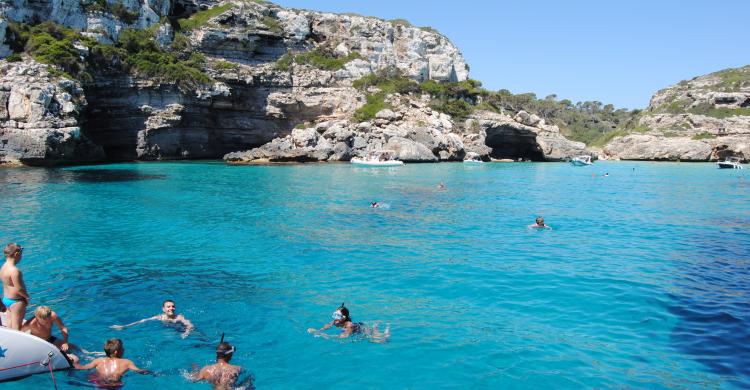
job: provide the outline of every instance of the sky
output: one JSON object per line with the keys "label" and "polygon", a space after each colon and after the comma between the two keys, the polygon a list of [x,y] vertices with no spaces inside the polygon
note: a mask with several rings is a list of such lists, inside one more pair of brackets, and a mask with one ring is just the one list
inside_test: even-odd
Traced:
{"label": "sky", "polygon": [[436,29],[446,36],[459,48],[470,67],[470,78],[478,80],[489,90],[509,89],[514,94],[532,92],[540,98],[553,94],[572,101],[596,101],[627,109],[646,108],[654,92],[683,80],[721,70],[750,64],[750,0],[675,1],[671,0],[632,1],[590,0],[461,1],[427,0],[272,0],[280,6],[338,13],[350,12],[387,19],[405,19],[415,26],[428,26]]}

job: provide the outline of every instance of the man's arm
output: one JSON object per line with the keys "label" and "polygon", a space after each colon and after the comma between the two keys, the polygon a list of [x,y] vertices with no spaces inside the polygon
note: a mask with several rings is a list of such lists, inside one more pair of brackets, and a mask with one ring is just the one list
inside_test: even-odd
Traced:
{"label": "man's arm", "polygon": [[194,372],[190,375],[191,379],[197,381],[202,380],[206,380],[209,378],[208,373],[207,367],[206,367]]}
{"label": "man's arm", "polygon": [[74,368],[77,369],[82,370],[86,370],[94,368],[101,362],[102,358],[98,358],[96,359],[95,359],[89,363],[83,366],[78,363],[74,363]]}
{"label": "man's arm", "polygon": [[194,329],[195,328],[191,321],[187,319],[182,315],[178,316],[178,321],[182,323],[185,327],[186,328],[184,332],[182,333],[181,337],[184,338],[188,337],[188,336]]}
{"label": "man's arm", "polygon": [[151,372],[150,371],[138,368],[131,360],[128,360],[128,368],[140,374],[151,374]]}
{"label": "man's arm", "polygon": [[67,352],[69,348],[68,341],[69,336],[68,331],[68,330],[64,325],[60,317],[53,311],[52,314],[52,318],[55,324],[57,324],[58,328],[59,328],[63,336],[63,342],[61,346],[60,347],[62,351]]}
{"label": "man's arm", "polygon": [[321,327],[320,329],[310,328],[308,329],[308,333],[320,334],[320,332],[324,331],[332,327],[333,326],[333,322],[329,322]]}
{"label": "man's arm", "polygon": [[155,315],[155,316],[147,318],[142,319],[138,321],[125,325],[112,325],[111,328],[115,329],[120,330],[124,328],[139,324],[145,322],[160,319],[160,315]]}
{"label": "man's arm", "polygon": [[30,299],[29,295],[28,295],[21,271],[17,269],[14,270],[16,271],[11,273],[11,279],[14,285],[17,286],[19,295],[27,300],[27,304]]}

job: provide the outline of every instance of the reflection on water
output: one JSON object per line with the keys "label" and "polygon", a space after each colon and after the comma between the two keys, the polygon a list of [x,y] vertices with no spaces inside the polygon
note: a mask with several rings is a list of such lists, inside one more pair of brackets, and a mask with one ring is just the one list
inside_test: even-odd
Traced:
{"label": "reflection on water", "polygon": [[100,168],[60,168],[56,169],[36,168],[18,168],[14,169],[0,169],[0,182],[13,186],[49,183],[71,184],[78,183],[99,183],[122,182],[149,180],[158,180],[167,178],[167,174],[157,173],[147,173],[142,170],[136,169],[128,169],[120,168],[116,169]]}

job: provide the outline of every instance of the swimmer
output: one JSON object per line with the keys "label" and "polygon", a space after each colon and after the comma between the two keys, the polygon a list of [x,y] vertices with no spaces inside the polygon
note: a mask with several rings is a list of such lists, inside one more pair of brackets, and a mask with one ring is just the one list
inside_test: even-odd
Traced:
{"label": "swimmer", "polygon": [[528,228],[545,229],[552,229],[550,226],[545,224],[544,219],[543,217],[537,217],[534,224],[528,226]]}
{"label": "swimmer", "polygon": [[373,208],[378,208],[380,207],[380,203],[378,202],[371,202],[371,203],[370,207]]}
{"label": "swimmer", "polygon": [[383,344],[389,340],[391,333],[388,325],[384,332],[380,332],[376,324],[370,329],[363,322],[354,323],[351,319],[348,308],[342,303],[340,307],[332,314],[332,321],[324,325],[320,329],[308,328],[308,333],[327,338],[331,337],[323,332],[334,326],[338,328],[343,328],[338,338],[347,338],[355,334],[362,334],[369,337],[371,342]]}
{"label": "swimmer", "polygon": [[185,338],[195,329],[193,324],[181,314],[175,314],[176,307],[174,301],[170,300],[165,300],[162,307],[163,313],[125,325],[112,325],[111,328],[119,330],[148,321],[157,320],[167,324],[181,324],[186,328],[180,337]]}
{"label": "swimmer", "polygon": [[122,386],[121,378],[129,371],[132,370],[140,374],[150,374],[150,372],[139,368],[130,360],[121,358],[124,354],[124,347],[121,339],[109,339],[105,344],[104,349],[106,357],[102,358],[98,358],[83,366],[77,363],[74,364],[75,369],[85,370],[96,369],[97,375],[96,384],[101,387],[107,387]]}
{"label": "swimmer", "polygon": [[[62,352],[67,354],[70,360],[74,362],[78,362],[78,357],[68,352],[76,346],[68,343],[68,330],[64,325],[60,317],[47,306],[40,306],[36,309],[34,318],[26,322],[22,327],[21,331],[27,332],[34,336],[41,338],[58,347]],[[53,324],[57,325],[63,337],[62,340],[52,335],[52,328]]]}
{"label": "swimmer", "polygon": [[224,341],[222,335],[222,340],[216,348],[216,364],[208,365],[195,372],[190,375],[191,379],[198,381],[204,380],[213,385],[214,389],[230,389],[235,387],[242,367],[228,364],[237,348]]}
{"label": "swimmer", "polygon": [[608,177],[609,175],[608,171],[607,173],[604,174],[604,177]]}
{"label": "swimmer", "polygon": [[9,312],[7,317],[8,323],[6,327],[17,330],[21,330],[26,309],[30,299],[25,285],[21,271],[17,268],[17,264],[21,261],[23,251],[23,247],[15,243],[9,243],[4,249],[5,262],[0,269],[0,276],[3,286],[3,293],[2,302]]}
{"label": "swimmer", "polygon": [[441,181],[438,185],[437,188],[440,189],[441,189],[441,190],[446,188],[445,184]]}

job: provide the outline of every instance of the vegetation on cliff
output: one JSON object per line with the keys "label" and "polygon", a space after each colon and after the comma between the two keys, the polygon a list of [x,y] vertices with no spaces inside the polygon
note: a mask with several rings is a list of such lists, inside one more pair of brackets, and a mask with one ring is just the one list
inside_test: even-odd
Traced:
{"label": "vegetation on cliff", "polygon": [[209,20],[219,15],[233,7],[233,4],[229,3],[215,6],[211,8],[197,12],[186,19],[179,19],[178,22],[181,30],[189,30],[201,27],[207,24]]}
{"label": "vegetation on cliff", "polygon": [[113,45],[100,43],[93,39],[82,35],[78,31],[50,22],[45,22],[34,26],[18,23],[9,23],[8,36],[11,48],[16,54],[25,52],[37,61],[55,66],[61,74],[85,83],[93,80],[92,74],[98,72],[123,71],[140,78],[148,78],[159,83],[175,84],[186,90],[193,89],[200,85],[209,83],[211,79],[203,70],[205,59],[200,53],[191,52],[185,37],[178,34],[171,48],[163,49],[154,41],[154,29],[143,30],[127,29],[122,31],[117,42]]}
{"label": "vegetation on cliff", "polygon": [[310,51],[296,54],[288,53],[284,54],[275,64],[275,70],[288,71],[293,64],[308,65],[320,69],[333,71],[338,70],[343,68],[345,64],[355,59],[361,58],[360,54],[354,51],[345,56],[338,56],[329,49],[321,46]]}

